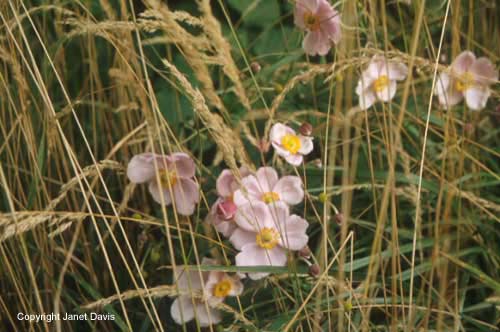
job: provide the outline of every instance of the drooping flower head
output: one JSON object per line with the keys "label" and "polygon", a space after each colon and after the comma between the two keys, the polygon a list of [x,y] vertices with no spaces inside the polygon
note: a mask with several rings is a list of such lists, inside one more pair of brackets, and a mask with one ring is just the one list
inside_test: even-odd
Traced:
{"label": "drooping flower head", "polygon": [[434,93],[438,96],[439,103],[446,109],[450,108],[465,99],[467,106],[472,110],[480,110],[484,108],[491,93],[489,86],[498,80],[498,72],[490,60],[484,57],[478,58],[470,51],[464,51],[453,61],[448,72],[442,72],[437,79]]}
{"label": "drooping flower head", "polygon": [[378,100],[385,102],[392,100],[396,92],[396,81],[400,81],[405,79],[407,75],[408,69],[405,64],[396,62],[389,62],[382,56],[375,55],[370,62],[366,70],[363,71],[355,91],[359,98],[359,107],[362,109],[367,109],[371,106]]}
{"label": "drooping flower head", "polygon": [[260,201],[269,204],[279,202],[285,202],[286,204],[293,205],[299,204],[304,199],[304,194],[302,180],[296,176],[285,176],[279,179],[277,172],[271,167],[262,167],[257,170],[255,175],[249,175],[241,180],[242,188],[235,191],[234,196],[234,202],[239,208],[248,204]]}
{"label": "drooping flower head", "polygon": [[[287,261],[287,249],[295,251],[300,250],[306,246],[308,239],[306,232],[308,225],[307,221],[296,215],[290,215],[289,208],[285,203],[280,202],[270,205],[257,201],[246,205],[238,210],[235,219],[239,227],[233,233],[230,240],[233,245],[240,253],[236,255],[236,266],[285,266]],[[270,273],[258,272],[248,274],[250,278],[256,280],[266,276]]]}
{"label": "drooping flower head", "polygon": [[330,4],[327,0],[297,0],[295,4],[294,15],[294,23],[300,28],[308,32],[303,41],[303,47],[306,53],[310,55],[326,55],[332,46],[332,42],[336,44],[341,40],[341,24],[340,15]]}
{"label": "drooping flower head", "polygon": [[[239,187],[239,183],[231,170],[225,169],[220,174],[216,182],[217,193],[219,197],[218,198],[212,207],[207,219],[209,223],[213,224],[217,231],[221,233],[226,237],[230,237],[233,231],[236,227],[234,220],[234,216],[237,210],[237,206],[234,201],[234,193]],[[239,176],[244,177],[251,173],[245,167],[241,167]]]}
{"label": "drooping flower head", "polygon": [[[195,170],[196,170],[194,161],[186,153],[174,153],[170,155],[162,155],[150,153],[142,153],[144,154],[135,155],[128,164],[127,175],[131,182],[138,183],[148,183],[148,188],[154,200],[159,203],[167,205],[174,204],[178,213],[182,215],[192,215],[196,205],[199,201],[200,197],[198,184],[194,181]],[[155,160],[156,164],[157,169],[155,169]]]}
{"label": "drooping flower head", "polygon": [[313,138],[308,136],[298,135],[296,133],[293,129],[280,123],[275,123],[271,129],[270,134],[270,139],[275,150],[280,156],[284,157],[286,161],[292,165],[297,166],[301,164],[303,160],[303,156],[309,154],[313,149]]}
{"label": "drooping flower head", "polygon": [[[176,323],[181,325],[193,319],[197,319],[200,327],[206,327],[210,325],[219,323],[222,319],[220,311],[212,306],[222,303],[227,296],[239,296],[244,288],[238,276],[230,276],[226,273],[217,271],[203,272],[192,270],[188,270],[183,266],[178,266],[174,271],[174,282],[177,286],[180,295],[174,301],[171,306],[170,312],[172,317]],[[207,258],[203,258],[202,265],[216,265],[215,260]]]}

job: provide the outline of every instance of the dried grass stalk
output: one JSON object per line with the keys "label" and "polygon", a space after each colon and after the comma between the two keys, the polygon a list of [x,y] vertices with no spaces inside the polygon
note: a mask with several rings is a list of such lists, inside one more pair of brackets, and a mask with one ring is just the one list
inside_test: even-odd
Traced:
{"label": "dried grass stalk", "polygon": [[222,153],[226,164],[237,174],[239,174],[237,162],[248,167],[251,166],[247,156],[241,139],[228,127],[224,123],[222,119],[219,115],[214,114],[209,110],[204,98],[200,91],[192,87],[186,78],[176,67],[166,60],[162,60],[165,65],[177,79],[188,95],[192,100],[193,107],[196,113],[210,132],[219,149]]}

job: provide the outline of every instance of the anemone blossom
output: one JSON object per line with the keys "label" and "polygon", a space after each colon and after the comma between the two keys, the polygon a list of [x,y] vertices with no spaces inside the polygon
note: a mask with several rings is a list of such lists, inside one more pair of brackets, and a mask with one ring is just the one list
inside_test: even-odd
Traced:
{"label": "anemone blossom", "polygon": [[150,153],[142,153],[144,154],[135,155],[128,164],[127,175],[131,182],[136,183],[148,183],[148,188],[150,193],[155,201],[161,204],[169,205],[173,203],[178,213],[187,216],[193,214],[196,205],[199,201],[200,197],[198,184],[194,181],[194,177],[196,169],[194,161],[186,153],[173,153],[170,155],[162,155]]}
{"label": "anemone blossom", "polygon": [[327,0],[298,0],[295,2],[294,15],[294,22],[298,27],[307,32],[303,42],[303,47],[306,53],[310,55],[326,55],[333,44],[337,44],[341,38],[341,24],[340,15],[330,4]]}
{"label": "anemone blossom", "polygon": [[[206,327],[220,322],[222,318],[219,310],[213,307],[223,302],[227,296],[236,296],[240,295],[243,289],[243,285],[237,275],[231,276],[223,272],[213,271],[207,272],[203,272],[192,270],[188,270],[183,266],[178,266],[174,271],[174,281],[180,294],[173,302],[170,309],[171,316],[177,324],[182,325],[195,318],[201,327]],[[215,265],[215,260],[207,258],[203,258],[202,265]]]}
{"label": "anemone blossom", "polygon": [[[235,230],[230,238],[230,241],[236,249],[240,251],[235,258],[237,266],[260,266],[264,265],[277,266],[285,266],[287,261],[287,250],[297,251],[303,248],[307,245],[308,239],[306,232],[308,225],[307,221],[296,215],[290,215],[289,206],[282,202],[278,202],[272,205],[267,205],[261,201],[256,201],[239,209],[235,218],[239,228]],[[254,272],[247,275],[252,279],[260,279],[270,274],[263,272]]]}
{"label": "anemone blossom", "polygon": [[280,179],[275,169],[271,167],[260,167],[254,175],[252,173],[241,180],[241,188],[235,191],[234,196],[234,202],[239,208],[247,204],[260,201],[269,204],[275,203],[280,201],[290,205],[295,205],[301,202],[304,197],[304,193],[302,181],[298,176],[285,176]]}
{"label": "anemone blossom", "polygon": [[447,72],[444,72],[439,75],[434,92],[438,97],[439,102],[446,110],[455,105],[464,99],[469,109],[476,111],[480,110],[484,108],[491,93],[490,89],[490,85],[498,81],[498,72],[490,60],[484,57],[478,58],[470,51],[464,51],[454,60]]}
{"label": "anemone blossom", "polygon": [[370,62],[366,70],[362,72],[362,74],[355,90],[356,93],[359,97],[359,107],[364,110],[368,109],[370,107],[378,100],[385,102],[392,100],[396,93],[397,82],[405,79],[407,75],[408,69],[406,65],[400,62],[389,62],[382,56],[375,55]]}

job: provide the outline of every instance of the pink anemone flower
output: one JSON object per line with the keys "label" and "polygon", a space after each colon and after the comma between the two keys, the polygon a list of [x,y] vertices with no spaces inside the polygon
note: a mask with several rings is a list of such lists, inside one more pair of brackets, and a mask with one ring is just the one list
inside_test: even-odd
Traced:
{"label": "pink anemone flower", "polygon": [[[306,232],[308,225],[307,221],[296,215],[290,215],[289,208],[285,203],[279,202],[271,206],[267,205],[262,202],[256,201],[239,209],[235,219],[239,227],[235,230],[229,240],[240,253],[235,258],[237,266],[285,266],[287,261],[287,250],[299,251],[307,245],[308,239]],[[254,280],[263,278],[269,274],[264,272],[252,272],[247,275]]]}
{"label": "pink anemone flower", "polygon": [[302,181],[298,176],[285,176],[279,179],[276,170],[271,167],[262,167],[257,170],[256,175],[249,175],[241,180],[242,187],[234,192],[234,202],[239,208],[247,204],[260,201],[269,204],[281,201],[291,205],[299,204],[304,199],[304,193]]}
{"label": "pink anemone flower", "polygon": [[[212,207],[207,219],[207,221],[215,227],[217,231],[221,233],[226,237],[230,237],[236,226],[234,219],[237,210],[237,206],[234,202],[233,196],[235,191],[239,188],[239,182],[230,169],[225,169],[220,174],[216,182],[217,193],[219,197]],[[251,173],[245,167],[241,167],[239,171],[239,177],[245,177]]]}
{"label": "pink anemone flower", "polygon": [[370,62],[366,70],[363,72],[355,90],[356,93],[359,97],[359,107],[364,110],[368,109],[370,107],[378,100],[385,102],[392,100],[396,93],[397,82],[405,79],[407,75],[408,69],[405,64],[396,62],[389,62],[382,56],[375,55]]}
{"label": "pink anemone flower", "polygon": [[297,0],[295,4],[294,15],[294,23],[300,28],[308,32],[303,41],[303,47],[306,53],[310,55],[326,55],[329,51],[333,43],[336,44],[341,40],[341,25],[340,14],[331,6],[327,0]]}
{"label": "pink anemone flower", "polygon": [[270,139],[275,150],[280,156],[284,157],[287,162],[293,166],[297,166],[301,164],[303,160],[303,156],[309,154],[313,149],[313,138],[308,136],[297,135],[293,129],[280,123],[275,123],[271,129],[270,134]]}
{"label": "pink anemone flower", "polygon": [[[169,205],[174,203],[176,210],[179,214],[188,216],[194,213],[194,209],[200,198],[198,185],[194,180],[196,170],[194,161],[186,153],[173,153],[170,155],[162,155],[150,153],[142,153],[144,154],[135,155],[128,164],[127,175],[131,182],[136,183],[148,183],[148,188],[150,193],[155,201],[161,204]],[[155,160],[156,164],[157,170],[155,167]]]}
{"label": "pink anemone flower", "polygon": [[[202,272],[194,270],[188,270],[183,266],[178,266],[174,271],[174,282],[177,286],[180,295],[173,302],[170,309],[171,316],[177,324],[182,325],[195,318],[201,327],[205,327],[219,323],[222,319],[220,311],[213,306],[223,302],[227,296],[237,296],[241,294],[243,289],[243,285],[238,276],[230,276],[223,272],[214,271],[206,272]],[[202,258],[202,265],[215,265],[217,261],[207,258]]]}
{"label": "pink anemone flower", "polygon": [[448,72],[444,72],[440,74],[436,84],[434,92],[438,97],[439,102],[446,110],[465,99],[467,106],[472,110],[476,111],[484,108],[491,93],[489,86],[498,80],[498,72],[490,60],[484,57],[478,58],[470,51],[464,51],[453,61]]}

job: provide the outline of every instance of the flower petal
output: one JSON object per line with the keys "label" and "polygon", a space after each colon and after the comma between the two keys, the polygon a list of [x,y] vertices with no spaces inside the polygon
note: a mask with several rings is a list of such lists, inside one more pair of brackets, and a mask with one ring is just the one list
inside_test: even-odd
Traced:
{"label": "flower petal", "polygon": [[177,324],[182,325],[186,323],[194,318],[194,311],[193,302],[191,298],[186,296],[180,296],[174,300],[171,306],[170,311],[171,316]]}
{"label": "flower petal", "polygon": [[229,239],[229,240],[237,250],[241,250],[244,245],[251,243],[255,243],[256,239],[256,234],[255,232],[251,232],[244,230],[241,228],[236,228]]}
{"label": "flower petal", "polygon": [[365,110],[369,108],[374,104],[376,100],[376,96],[374,92],[370,90],[365,90],[362,95],[359,96],[359,108]]}
{"label": "flower petal", "polygon": [[198,271],[188,270],[182,265],[178,265],[180,266],[175,266],[173,270],[174,276],[173,284],[176,284],[180,292],[189,293],[203,289],[203,283],[204,283],[202,279],[207,276],[207,272],[202,272]]}
{"label": "flower petal", "polygon": [[355,93],[359,96],[366,94],[367,90],[369,90],[372,84],[377,78],[378,77],[376,73],[372,73],[371,71],[367,69],[362,74],[357,84],[355,91]]}
{"label": "flower petal", "polygon": [[284,224],[286,223],[286,221],[290,214],[290,210],[288,206],[288,205],[283,202],[277,202],[268,207],[273,221],[272,227],[276,229],[281,232]]}
{"label": "flower petal", "polygon": [[300,203],[304,198],[304,193],[302,180],[297,176],[285,176],[281,178],[273,189],[274,192],[278,193],[280,199],[290,205],[295,205]]}
{"label": "flower petal", "polygon": [[231,278],[232,286],[230,291],[228,295],[231,296],[240,296],[243,291],[244,287],[242,282],[241,281],[239,276],[236,275]]}
{"label": "flower petal", "polygon": [[495,67],[490,60],[484,57],[481,57],[474,62],[470,68],[470,72],[474,74],[476,82],[480,84],[487,85],[494,84],[498,79],[498,72]]}
{"label": "flower petal", "polygon": [[299,154],[291,154],[285,157],[284,157],[286,161],[290,164],[294,166],[300,166],[303,160],[303,156]]}
{"label": "flower petal", "polygon": [[[260,247],[257,244],[253,243],[252,244],[248,244],[243,247],[241,252],[235,257],[236,265],[239,266],[263,266],[267,265],[274,266],[285,266],[287,261],[286,251],[278,246],[268,250]],[[248,273],[249,278],[255,280],[260,279],[270,274],[268,273]]]}
{"label": "flower petal", "polygon": [[256,177],[260,187],[260,192],[265,193],[272,191],[272,189],[278,181],[278,174],[274,168],[270,167],[261,167],[257,170],[256,175]]}
{"label": "flower petal", "polygon": [[332,8],[331,4],[326,1],[321,1],[321,2],[318,8],[318,13],[320,17],[320,28],[328,37],[332,41],[336,44],[341,40],[342,33],[341,32],[341,27],[340,14],[336,10]]}
{"label": "flower petal", "polygon": [[188,216],[193,214],[196,205],[199,201],[200,197],[199,192],[199,188],[197,183],[190,179],[182,178],[177,180],[178,182],[173,186],[173,190],[174,202],[177,212],[182,215]]}
{"label": "flower petal", "polygon": [[233,201],[232,199],[224,199],[217,204],[216,212],[221,219],[225,220],[229,220],[233,219],[235,214],[237,210],[237,206],[236,205]]}
{"label": "flower petal", "polygon": [[313,13],[313,14],[317,12],[319,5],[320,1],[324,1],[322,0],[297,0],[294,7],[302,11],[302,13],[307,13],[305,12]]}
{"label": "flower petal", "polygon": [[232,184],[235,180],[234,176],[231,171],[232,170],[226,169],[222,171],[217,179],[216,184],[217,195],[224,197],[228,197],[232,195],[233,194],[232,185]]}
{"label": "flower petal", "polygon": [[471,52],[469,51],[464,51],[458,55],[455,59],[451,65],[452,70],[457,74],[461,74],[469,70],[469,69],[475,61],[476,59],[475,55]]}
{"label": "flower petal", "polygon": [[143,183],[148,181],[153,178],[155,174],[155,170],[153,160],[157,155],[150,153],[145,153],[136,155],[132,158],[128,164],[127,171],[127,175],[130,181],[136,183]]}
{"label": "flower petal", "polygon": [[436,80],[434,91],[435,96],[437,94],[440,99],[443,98],[444,100],[444,95],[445,95],[449,88],[451,80],[450,75],[446,73],[442,73],[440,74],[439,74]]}
{"label": "flower petal", "polygon": [[303,155],[306,155],[313,151],[313,147],[314,149],[313,142],[313,137],[301,136],[299,136],[301,142],[301,146],[298,152]]}
{"label": "flower petal", "polygon": [[219,223],[215,224],[215,229],[224,236],[224,237],[229,238],[237,228],[237,227],[234,221],[230,220],[232,221],[222,221]]}
{"label": "flower petal", "polygon": [[[149,182],[148,189],[151,195],[156,202],[160,204],[169,205],[172,203],[170,192],[168,189],[165,189],[158,185],[155,179],[153,179],[153,180]],[[163,195],[163,201],[161,195],[160,190],[162,191]]]}
{"label": "flower petal", "polygon": [[281,145],[277,143],[273,142],[272,143],[272,144],[277,154],[281,156],[286,158],[287,157],[292,154],[289,151],[281,147]]}
{"label": "flower petal", "polygon": [[239,208],[235,216],[235,220],[239,227],[249,232],[258,232],[264,227],[272,227],[273,225],[272,217],[267,206],[264,202],[259,201],[255,201],[250,203]]}
{"label": "flower petal", "polygon": [[322,56],[327,54],[331,48],[331,44],[330,40],[327,35],[320,30],[312,31],[307,33],[303,41],[303,47],[306,53],[313,56],[316,55],[320,55]]}
{"label": "flower petal", "polygon": [[463,94],[456,90],[454,86],[454,81],[449,74],[445,73],[441,73],[438,77],[436,83],[434,93],[438,96],[438,100],[440,104],[446,109],[447,109],[459,103],[463,98]]}
{"label": "flower petal", "polygon": [[404,80],[406,77],[408,72],[408,68],[404,63],[398,62],[391,62],[387,64],[387,73],[389,80]]}
{"label": "flower petal", "polygon": [[396,93],[397,87],[396,81],[392,80],[389,83],[389,85],[379,92],[375,92],[376,95],[378,99],[384,102],[388,102],[388,101],[392,100]]}
{"label": "flower petal", "polygon": [[485,86],[475,86],[470,88],[465,91],[465,98],[467,106],[472,110],[477,111],[483,109],[486,105],[491,92],[489,88]]}
{"label": "flower petal", "polygon": [[235,191],[233,198],[235,204],[239,207],[247,204],[251,202],[260,200],[263,193],[257,179],[254,175],[249,175],[241,180],[241,189]]}
{"label": "flower petal", "polygon": [[274,142],[278,144],[281,144],[281,140],[285,135],[290,134],[295,134],[295,131],[291,128],[281,123],[277,123],[272,126],[272,127],[270,131],[270,138],[271,142]]}
{"label": "flower petal", "polygon": [[[372,82],[378,78],[382,75],[387,75],[387,69],[385,69],[387,64],[387,62],[384,56],[378,55],[374,55],[370,61],[369,65],[365,71],[365,76],[372,79]],[[366,84],[366,80],[364,83]]]}
{"label": "flower petal", "polygon": [[211,325],[219,323],[222,319],[220,311],[216,309],[209,306],[208,303],[198,303],[194,308],[195,312],[195,316],[201,328],[202,327],[207,327]]}
{"label": "flower petal", "polygon": [[192,158],[188,154],[184,153],[172,153],[170,156],[171,165],[168,166],[174,168],[178,176],[182,178],[190,178],[194,177],[196,171],[196,167],[194,162]]}
{"label": "flower petal", "polygon": [[306,246],[308,241],[308,237],[306,231],[309,225],[307,221],[297,215],[289,216],[283,226],[282,235],[280,239],[280,245],[291,250],[299,250]]}

